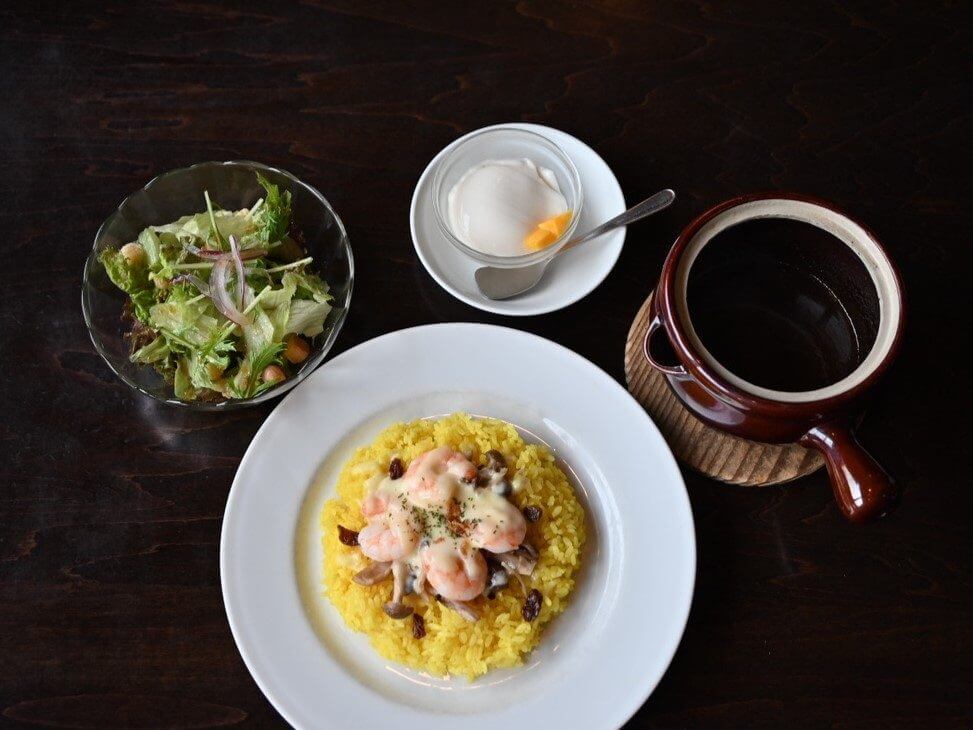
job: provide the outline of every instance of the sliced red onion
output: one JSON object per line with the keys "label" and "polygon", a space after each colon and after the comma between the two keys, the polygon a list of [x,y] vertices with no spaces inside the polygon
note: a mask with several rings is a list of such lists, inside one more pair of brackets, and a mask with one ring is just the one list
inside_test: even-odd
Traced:
{"label": "sliced red onion", "polygon": [[181,283],[186,282],[190,283],[198,289],[200,293],[209,296],[210,294],[210,287],[202,280],[194,274],[183,274],[176,277],[171,281],[174,283]]}
{"label": "sliced red onion", "polygon": [[246,307],[246,281],[244,273],[243,261],[240,255],[235,236],[231,234],[229,240],[231,251],[231,255],[235,265],[237,280],[237,295],[238,305],[241,310]]}
{"label": "sliced red onion", "polygon": [[230,257],[223,257],[214,264],[210,279],[210,295],[217,309],[225,316],[233,322],[245,327],[249,322],[245,315],[236,308],[227,289],[227,280],[230,268],[233,263]]}
{"label": "sliced red onion", "polygon": [[201,249],[192,244],[186,244],[185,248],[192,254],[203,259],[218,260],[227,255],[220,251],[205,249]]}
{"label": "sliced red onion", "polygon": [[[217,260],[229,255],[225,252],[207,249],[201,249],[192,244],[186,244],[185,249],[190,253],[202,259]],[[267,254],[267,250],[260,248],[250,248],[248,249],[239,250],[239,255],[241,259],[245,261],[260,258]]]}

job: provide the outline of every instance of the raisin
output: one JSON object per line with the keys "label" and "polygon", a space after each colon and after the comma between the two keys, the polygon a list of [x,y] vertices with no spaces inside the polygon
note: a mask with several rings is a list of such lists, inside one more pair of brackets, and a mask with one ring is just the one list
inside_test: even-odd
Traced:
{"label": "raisin", "polygon": [[538,589],[532,589],[528,594],[523,607],[522,614],[524,620],[530,622],[537,618],[540,612],[542,604],[542,595]]}
{"label": "raisin", "polygon": [[358,545],[358,539],[359,533],[339,525],[338,530],[339,538],[340,542],[347,546],[353,547]]}
{"label": "raisin", "polygon": [[412,618],[412,634],[415,639],[422,639],[426,634],[424,620],[422,616],[417,613],[413,613]]}
{"label": "raisin", "polygon": [[397,457],[391,460],[388,471],[390,479],[396,480],[402,477],[405,471],[402,461]]}
{"label": "raisin", "polygon": [[525,518],[529,523],[535,523],[542,518],[543,510],[539,507],[531,505],[529,506],[525,506],[522,511]]}

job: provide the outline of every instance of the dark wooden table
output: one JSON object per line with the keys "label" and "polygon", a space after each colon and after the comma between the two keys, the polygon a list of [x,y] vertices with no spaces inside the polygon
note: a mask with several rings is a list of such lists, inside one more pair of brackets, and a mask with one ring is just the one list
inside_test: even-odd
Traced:
{"label": "dark wooden table", "polygon": [[[227,627],[218,578],[218,545],[225,498],[241,454],[274,404],[228,415],[196,415],[162,407],[129,391],[104,365],[89,342],[80,311],[81,267],[98,225],[124,196],[164,170],[203,160],[249,158],[286,168],[323,190],[349,228],[359,272],[351,313],[335,352],[391,330],[436,321],[495,321],[561,341],[623,381],[623,343],[630,321],[652,286],[668,243],[693,216],[714,202],[752,189],[793,189],[833,199],[876,229],[903,270],[910,307],[905,349],[865,422],[862,437],[904,487],[903,507],[883,523],[855,528],[838,517],[823,473],[784,487],[740,490],[685,472],[696,520],[699,556],[696,596],[687,630],[671,668],[631,725],[887,726],[928,727],[973,725],[969,339],[971,240],[968,206],[970,123],[969,7],[956,3],[570,3],[543,1],[422,5],[376,2],[218,4],[203,2],[7,3],[0,10],[0,362],[0,715],[6,723],[75,727],[282,725],[244,668]],[[414,183],[429,159],[452,138],[487,124],[515,119],[554,125],[587,141],[611,164],[631,202],[668,185],[680,194],[674,209],[631,230],[620,263],[599,290],[562,312],[522,320],[488,315],[451,299],[423,270],[410,243],[407,212]]]}

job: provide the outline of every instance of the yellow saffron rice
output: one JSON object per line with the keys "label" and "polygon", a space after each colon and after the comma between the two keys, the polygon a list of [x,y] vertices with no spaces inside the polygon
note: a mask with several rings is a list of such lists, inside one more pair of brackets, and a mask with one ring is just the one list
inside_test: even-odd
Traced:
{"label": "yellow saffron rice", "polygon": [[[575,581],[585,537],[584,512],[570,483],[546,447],[525,443],[514,427],[505,422],[456,414],[437,420],[421,420],[393,425],[384,430],[371,445],[359,448],[342,469],[337,486],[337,496],[326,503],[322,513],[325,593],[351,629],[367,634],[374,648],[385,658],[437,675],[461,675],[472,679],[496,668],[517,666],[539,642],[545,625],[564,611]],[[520,474],[528,480],[512,498],[518,506],[537,505],[544,511],[540,521],[528,525],[527,539],[539,550],[539,559],[532,576],[524,578],[527,590],[538,588],[544,599],[538,619],[526,623],[521,614],[525,594],[515,579],[492,600],[481,597],[475,600],[482,617],[475,623],[466,622],[458,613],[436,602],[427,602],[411,595],[403,599],[424,618],[426,634],[422,639],[413,638],[412,619],[392,620],[381,608],[391,595],[391,581],[368,587],[355,584],[351,577],[369,563],[357,548],[345,546],[338,540],[338,524],[357,531],[365,525],[360,509],[367,480],[377,472],[386,470],[391,459],[397,455],[407,465],[418,455],[442,445],[470,454],[476,463],[490,449],[498,449],[506,458],[512,474]]]}

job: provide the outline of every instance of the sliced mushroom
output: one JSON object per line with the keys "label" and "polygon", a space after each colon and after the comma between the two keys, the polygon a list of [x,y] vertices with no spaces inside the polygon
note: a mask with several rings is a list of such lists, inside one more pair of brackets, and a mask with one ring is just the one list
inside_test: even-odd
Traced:
{"label": "sliced mushroom", "polygon": [[368,586],[374,585],[384,580],[390,573],[393,565],[389,562],[378,562],[376,561],[354,575],[352,580],[359,585]]}
{"label": "sliced mushroom", "polygon": [[393,577],[393,595],[391,600],[384,604],[383,608],[388,616],[394,619],[402,619],[410,616],[413,612],[412,607],[405,605],[401,601],[406,592],[406,586],[409,574],[408,565],[402,561],[397,561],[391,564],[391,570]]}
{"label": "sliced mushroom", "polygon": [[400,602],[406,591],[406,585],[409,574],[408,564],[401,560],[392,563],[391,568],[393,576],[393,596],[392,601],[396,603]]}
{"label": "sliced mushroom", "polygon": [[491,564],[491,568],[488,582],[483,594],[492,600],[498,591],[509,584],[509,577],[507,572],[504,568],[497,565],[496,568]]}
{"label": "sliced mushroom", "polygon": [[405,604],[389,601],[384,604],[383,608],[385,612],[390,618],[397,619],[404,619],[413,614],[413,608]]}
{"label": "sliced mushroom", "polygon": [[424,600],[428,600],[429,596],[426,589],[426,585],[425,574],[420,565],[417,569],[415,574],[410,573],[412,591],[418,596]]}
{"label": "sliced mushroom", "polygon": [[536,565],[538,555],[536,550],[528,543],[524,542],[517,549],[497,555],[496,558],[504,569],[511,573],[522,575],[531,575]]}
{"label": "sliced mushroom", "polygon": [[470,603],[438,597],[440,601],[449,608],[457,612],[461,617],[470,622],[477,622],[480,617],[479,613]]}

